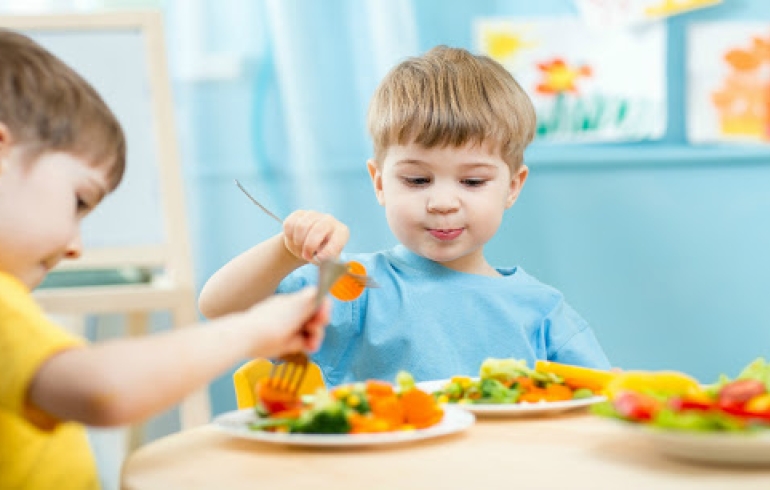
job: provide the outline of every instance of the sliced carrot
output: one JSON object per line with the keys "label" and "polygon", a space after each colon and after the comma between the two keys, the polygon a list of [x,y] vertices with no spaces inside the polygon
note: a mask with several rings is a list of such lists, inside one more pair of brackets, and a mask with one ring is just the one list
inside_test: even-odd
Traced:
{"label": "sliced carrot", "polygon": [[[358,282],[352,277],[348,275],[342,275],[332,286],[330,290],[330,294],[341,301],[351,301],[359,297],[362,293],[365,287]],[[355,261],[351,261],[347,264],[349,273],[361,275],[366,275],[366,268],[360,263]]]}
{"label": "sliced carrot", "polygon": [[366,380],[365,390],[367,395],[376,397],[385,396],[390,396],[394,394],[394,390],[393,385],[387,382],[378,380]]}
{"label": "sliced carrot", "polygon": [[404,409],[396,395],[393,394],[389,396],[373,397],[369,399],[370,408],[373,416],[387,421],[392,428],[401,427],[405,422],[405,418]]}
{"label": "sliced carrot", "polygon": [[364,415],[354,412],[349,415],[349,421],[351,425],[351,429],[350,433],[354,434],[359,433],[369,433],[386,432],[394,429],[398,427],[392,427],[387,420],[371,415]]}
{"label": "sliced carrot", "polygon": [[525,389],[521,396],[520,395],[519,401],[524,402],[538,402],[547,399],[547,394],[545,389],[533,386],[532,388]]}
{"label": "sliced carrot", "polygon": [[560,384],[552,383],[545,388],[545,400],[550,402],[559,401],[571,400],[573,396],[572,390],[568,387],[564,385]]}
{"label": "sliced carrot", "polygon": [[404,411],[404,415],[406,424],[411,425],[417,428],[423,428],[428,427],[437,423],[443,418],[443,410],[437,405],[433,396],[419,389],[412,389],[402,394],[399,400]]}
{"label": "sliced carrot", "polygon": [[536,388],[534,381],[532,378],[525,376],[521,376],[514,379],[514,382],[518,384],[518,385],[522,390],[527,391]]}

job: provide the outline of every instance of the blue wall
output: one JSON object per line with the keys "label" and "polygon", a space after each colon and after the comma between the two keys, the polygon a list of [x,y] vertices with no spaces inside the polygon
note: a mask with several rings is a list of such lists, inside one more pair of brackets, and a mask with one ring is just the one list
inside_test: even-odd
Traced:
{"label": "blue wall", "polygon": [[[770,353],[770,150],[762,147],[718,146],[688,147],[684,135],[684,28],[687,22],[710,19],[767,19],[770,32],[770,1],[724,0],[724,5],[669,19],[668,62],[669,126],[663,140],[639,144],[556,146],[533,145],[526,154],[531,173],[520,200],[510,212],[499,234],[488,247],[488,256],[495,265],[518,265],[563,291],[572,305],[589,320],[614,364],[624,368],[679,369],[707,382],[722,372],[733,374],[752,358]],[[199,283],[235,254],[278,231],[276,224],[260,214],[235,188],[231,179],[238,178],[284,215],[296,206],[320,206],[294,194],[281,171],[260,169],[253,162],[256,142],[271,138],[269,123],[258,136],[248,133],[255,115],[244,110],[260,98],[254,91],[256,74],[248,73],[245,79],[223,84],[205,84],[180,89],[178,100],[189,111],[181,116],[212,121],[204,135],[188,128],[182,139],[195,147],[197,163],[186,168],[193,220]],[[349,160],[320,174],[321,183],[335,190],[322,206],[347,223],[353,231],[349,251],[376,250],[394,242],[370,188],[364,165],[369,150],[355,145],[348,153],[334,148],[320,158]],[[442,0],[416,1],[421,50],[441,43],[472,48],[471,23],[475,17],[497,15],[550,15],[575,13],[571,2],[554,0],[533,2]],[[217,380],[212,389],[215,413],[235,408],[229,374]],[[339,131],[359,135],[363,128],[339,126]],[[363,114],[348,117],[363,125]],[[217,122],[228,128],[216,130]]]}

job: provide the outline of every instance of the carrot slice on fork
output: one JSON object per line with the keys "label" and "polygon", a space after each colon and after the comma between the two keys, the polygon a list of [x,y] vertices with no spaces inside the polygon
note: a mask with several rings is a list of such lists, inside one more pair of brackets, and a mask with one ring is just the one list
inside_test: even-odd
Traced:
{"label": "carrot slice on fork", "polygon": [[[359,297],[366,287],[354,278],[346,274],[340,277],[332,286],[330,290],[330,294],[341,301],[351,301]],[[361,263],[354,261],[347,262],[348,268],[348,272],[362,276],[366,275],[366,268]]]}

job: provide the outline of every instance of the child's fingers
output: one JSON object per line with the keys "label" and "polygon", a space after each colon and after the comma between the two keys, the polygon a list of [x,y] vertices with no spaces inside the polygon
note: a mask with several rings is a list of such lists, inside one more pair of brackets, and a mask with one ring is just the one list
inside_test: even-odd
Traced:
{"label": "child's fingers", "polygon": [[313,352],[317,350],[320,346],[324,336],[324,332],[325,328],[329,322],[330,316],[331,301],[326,297],[320,307],[315,310],[313,314],[308,320],[303,327],[304,348],[309,351]]}
{"label": "child's fingers", "polygon": [[339,257],[349,238],[349,232],[348,228],[340,223],[340,226],[335,229],[328,237],[324,245],[318,254],[318,259],[329,259]]}
{"label": "child's fingers", "polygon": [[305,260],[303,256],[303,248],[308,229],[312,222],[313,211],[298,210],[292,213],[284,220],[283,229],[286,247],[296,256]]}
{"label": "child's fingers", "polygon": [[316,258],[319,260],[333,259],[339,257],[343,249],[347,244],[350,237],[350,231],[347,226],[333,218],[332,222],[328,223],[329,229],[325,234],[324,241],[316,252]]}
{"label": "child's fingers", "polygon": [[314,258],[319,260],[338,256],[341,252],[343,247],[349,236],[349,231],[347,227],[330,215],[319,214],[307,232],[303,246],[303,255],[309,260]]}

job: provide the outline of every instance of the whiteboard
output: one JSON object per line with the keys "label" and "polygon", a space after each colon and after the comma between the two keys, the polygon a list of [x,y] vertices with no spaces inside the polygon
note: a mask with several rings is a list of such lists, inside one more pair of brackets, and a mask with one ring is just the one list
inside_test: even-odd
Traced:
{"label": "whiteboard", "polygon": [[84,252],[80,260],[61,262],[61,268],[92,268],[134,266],[171,269],[187,283],[191,275],[191,254],[184,202],[184,192],[174,124],[172,97],[166,62],[162,14],[158,11],[115,11],[95,14],[63,14],[40,16],[0,16],[0,26],[23,33],[42,45],[84,77],[97,90],[120,121],[127,138],[127,163],[123,180],[117,189],[83,221],[82,231]]}
{"label": "whiteboard", "polygon": [[143,33],[139,29],[102,30],[89,31],[58,30],[54,31],[34,30],[21,31],[60,58],[93,85],[119,120],[126,134],[128,151],[126,171],[119,187],[83,221],[83,243],[85,248],[102,247],[115,247],[158,244],[164,241],[159,184],[157,144],[155,140],[145,40]]}

